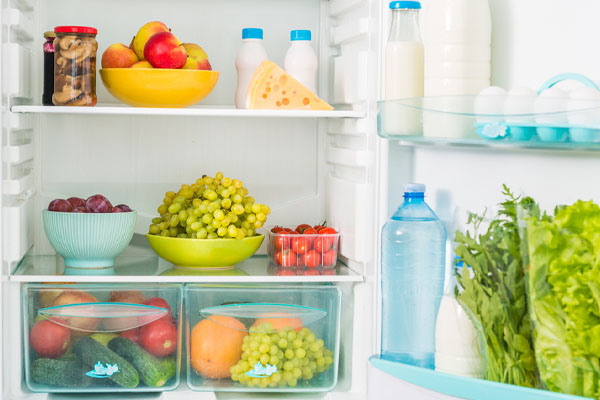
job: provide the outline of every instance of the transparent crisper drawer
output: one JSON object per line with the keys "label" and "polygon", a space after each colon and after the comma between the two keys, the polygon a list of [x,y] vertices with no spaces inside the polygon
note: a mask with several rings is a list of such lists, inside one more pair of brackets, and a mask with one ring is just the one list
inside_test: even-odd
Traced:
{"label": "transparent crisper drawer", "polygon": [[173,390],[178,386],[180,377],[182,328],[182,284],[26,284],[23,288],[23,300],[24,362],[27,387],[34,392],[124,392]]}
{"label": "transparent crisper drawer", "polygon": [[201,391],[274,392],[321,392],[333,389],[337,381],[339,350],[339,332],[341,289],[331,285],[314,286],[232,285],[187,285],[186,289],[187,341],[188,356],[187,377],[188,386],[192,389]]}

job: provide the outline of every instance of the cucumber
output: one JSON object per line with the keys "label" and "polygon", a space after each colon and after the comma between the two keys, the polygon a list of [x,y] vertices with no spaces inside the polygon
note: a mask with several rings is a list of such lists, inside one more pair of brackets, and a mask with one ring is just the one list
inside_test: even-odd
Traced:
{"label": "cucumber", "polygon": [[160,360],[162,366],[166,376],[168,380],[175,376],[176,372],[176,365],[175,356],[168,356],[161,359]]}
{"label": "cucumber", "polygon": [[97,341],[89,337],[80,338],[75,347],[75,351],[78,357],[87,368],[88,366],[90,370],[94,370],[95,366],[99,363],[103,366],[109,364],[118,366],[119,371],[109,376],[109,379],[119,385],[126,388],[133,388],[138,386],[139,382],[139,375],[135,368],[126,360],[114,352]]}
{"label": "cucumber", "polygon": [[125,338],[118,337],[111,340],[108,344],[108,348],[112,350],[133,364],[138,371],[142,382],[148,386],[153,387],[160,387],[166,384],[168,380],[175,375],[174,362],[172,368],[167,362],[164,366],[160,359],[151,354],[135,343]]}
{"label": "cucumber", "polygon": [[65,387],[87,387],[91,385],[92,379],[85,375],[86,369],[79,360],[61,360],[44,358],[40,358],[33,361],[30,367],[30,375],[33,380],[39,383],[56,386]]}

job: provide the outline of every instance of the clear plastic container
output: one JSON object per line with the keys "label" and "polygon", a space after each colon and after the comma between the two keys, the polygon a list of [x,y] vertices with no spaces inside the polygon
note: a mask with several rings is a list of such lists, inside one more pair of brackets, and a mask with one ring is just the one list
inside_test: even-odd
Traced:
{"label": "clear plastic container", "polygon": [[339,246],[340,233],[308,235],[300,234],[274,233],[269,231],[268,253],[274,263],[278,266],[293,268],[334,268],[336,265]]}
{"label": "clear plastic container", "polygon": [[28,284],[23,287],[23,331],[25,379],[27,387],[33,392],[108,392],[165,391],[175,389],[179,384],[181,357],[182,307],[182,284],[72,284],[66,285]]}
{"label": "clear plastic container", "polygon": [[322,392],[332,390],[337,382],[339,350],[339,330],[341,303],[341,289],[331,285],[314,286],[300,285],[293,286],[261,285],[187,285],[186,289],[187,341],[188,356],[187,375],[188,386],[193,390],[205,391],[258,392]]}
{"label": "clear plastic container", "polygon": [[96,54],[98,45],[95,37],[97,33],[96,28],[77,26],[59,26],[54,29],[56,36],[54,43],[54,85],[53,104],[59,106],[93,106],[97,104],[96,89]]}
{"label": "clear plastic container", "polygon": [[404,201],[402,205],[383,227],[382,234],[382,253],[381,276],[382,302],[381,357],[388,360],[397,361],[422,367],[434,369],[435,335],[436,318],[443,293],[445,262],[446,232],[443,225],[431,208],[424,201],[425,186],[421,184],[410,184],[405,186]]}

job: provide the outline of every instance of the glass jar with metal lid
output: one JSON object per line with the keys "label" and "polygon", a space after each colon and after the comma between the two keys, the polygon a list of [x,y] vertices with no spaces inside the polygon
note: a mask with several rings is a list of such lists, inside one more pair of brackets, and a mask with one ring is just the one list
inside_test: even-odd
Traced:
{"label": "glass jar with metal lid", "polygon": [[96,28],[77,26],[59,26],[54,29],[56,36],[54,43],[54,86],[53,103],[58,106],[93,106],[97,103],[96,90],[96,61],[97,43],[95,39],[97,32]]}

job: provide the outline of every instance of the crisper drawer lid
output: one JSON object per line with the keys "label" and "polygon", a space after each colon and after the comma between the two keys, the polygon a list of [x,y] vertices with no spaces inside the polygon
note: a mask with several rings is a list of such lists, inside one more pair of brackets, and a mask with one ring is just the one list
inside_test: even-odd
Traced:
{"label": "crisper drawer lid", "polygon": [[246,328],[243,324],[239,324],[237,318],[248,319],[255,319],[253,326],[265,333],[275,332],[284,328],[299,330],[303,327],[327,316],[326,310],[305,306],[288,304],[266,303],[238,303],[217,306],[207,307],[200,310],[201,316],[223,326],[238,330],[249,331],[253,328]]}
{"label": "crisper drawer lid", "polygon": [[94,302],[92,303],[81,303],[61,305],[44,308],[38,310],[38,316],[44,319],[48,319],[52,322],[76,331],[105,333],[122,331],[136,328],[145,325],[169,315],[169,309],[155,306],[130,303],[104,302]]}

